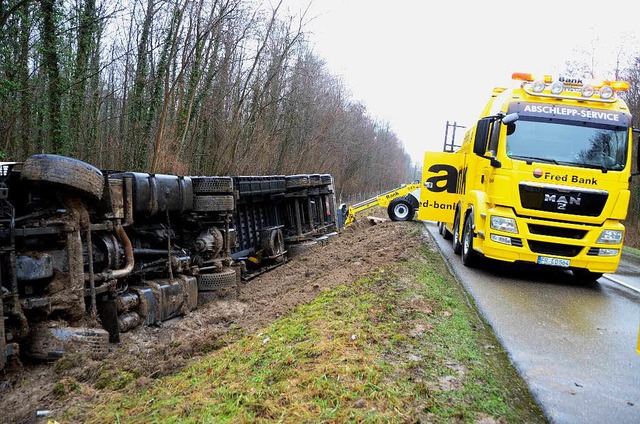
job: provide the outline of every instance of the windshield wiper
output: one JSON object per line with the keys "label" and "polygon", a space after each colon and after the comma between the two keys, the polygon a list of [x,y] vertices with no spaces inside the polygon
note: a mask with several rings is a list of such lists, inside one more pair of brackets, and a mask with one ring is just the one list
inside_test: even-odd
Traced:
{"label": "windshield wiper", "polygon": [[603,165],[586,163],[582,162],[584,163],[579,163],[575,164],[580,167],[592,169],[600,169],[603,173],[607,173],[609,169],[607,166]]}
{"label": "windshield wiper", "polygon": [[532,162],[552,163],[557,165],[561,164],[559,162],[554,159],[542,158],[529,156],[513,155],[509,157],[513,158],[511,159],[519,159],[524,160],[529,164],[534,163]]}

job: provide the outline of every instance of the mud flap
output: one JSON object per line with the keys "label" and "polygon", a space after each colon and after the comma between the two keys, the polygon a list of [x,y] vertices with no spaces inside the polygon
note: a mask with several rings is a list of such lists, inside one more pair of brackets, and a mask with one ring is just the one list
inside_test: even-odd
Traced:
{"label": "mud flap", "polygon": [[453,222],[456,206],[461,197],[462,190],[460,184],[464,179],[464,175],[460,175],[462,155],[445,152],[425,152],[422,176],[422,187],[420,191],[420,205],[418,211],[418,220],[446,222]]}

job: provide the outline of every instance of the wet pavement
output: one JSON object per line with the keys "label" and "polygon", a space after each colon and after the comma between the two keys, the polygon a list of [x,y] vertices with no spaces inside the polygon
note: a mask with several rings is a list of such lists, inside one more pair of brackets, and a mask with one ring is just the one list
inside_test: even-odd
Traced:
{"label": "wet pavement", "polygon": [[[604,277],[592,284],[577,284],[569,271],[520,266],[488,261],[479,269],[471,269],[462,265],[461,258],[453,254],[450,241],[445,241],[438,233],[435,223],[425,222],[427,227],[439,246],[454,275],[462,282],[509,355],[513,364],[527,382],[534,396],[552,423],[640,423],[640,356],[636,352],[640,315],[640,293],[611,281]],[[640,263],[629,262],[626,256],[617,273],[611,277],[623,279],[633,287],[640,287]]]}

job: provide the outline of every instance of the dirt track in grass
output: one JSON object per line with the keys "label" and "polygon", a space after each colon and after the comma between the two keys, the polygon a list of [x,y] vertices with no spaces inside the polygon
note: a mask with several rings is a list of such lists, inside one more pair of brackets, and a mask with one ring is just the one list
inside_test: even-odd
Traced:
{"label": "dirt track in grass", "polygon": [[47,416],[37,418],[38,411],[52,411],[50,418],[74,403],[91,402],[92,398],[99,397],[103,389],[112,389],[131,383],[134,379],[136,385],[146,386],[155,378],[175,373],[192,359],[225,345],[241,334],[252,333],[267,325],[295,307],[309,302],[323,291],[355,281],[361,276],[376,268],[408,260],[415,254],[417,245],[430,240],[408,235],[421,230],[421,224],[414,222],[381,222],[374,224],[364,218],[324,243],[313,245],[296,253],[290,261],[241,285],[237,299],[213,301],[182,317],[168,321],[159,326],[139,328],[124,334],[121,343],[113,345],[108,357],[101,361],[94,361],[80,354],[71,354],[52,364],[10,364],[0,373],[0,416],[3,422],[46,422]]}

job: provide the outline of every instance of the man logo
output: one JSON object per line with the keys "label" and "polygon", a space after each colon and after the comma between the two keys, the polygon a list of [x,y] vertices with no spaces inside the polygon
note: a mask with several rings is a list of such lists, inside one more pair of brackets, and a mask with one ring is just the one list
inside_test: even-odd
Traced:
{"label": "man logo", "polygon": [[581,198],[579,197],[567,196],[563,195],[549,194],[545,193],[544,198],[544,203],[551,203],[556,205],[557,210],[563,210],[563,211],[567,210],[567,205],[571,205],[580,206],[581,202]]}
{"label": "man logo", "polygon": [[543,174],[543,172],[540,168],[536,168],[533,172],[533,176],[536,178],[540,178]]}

